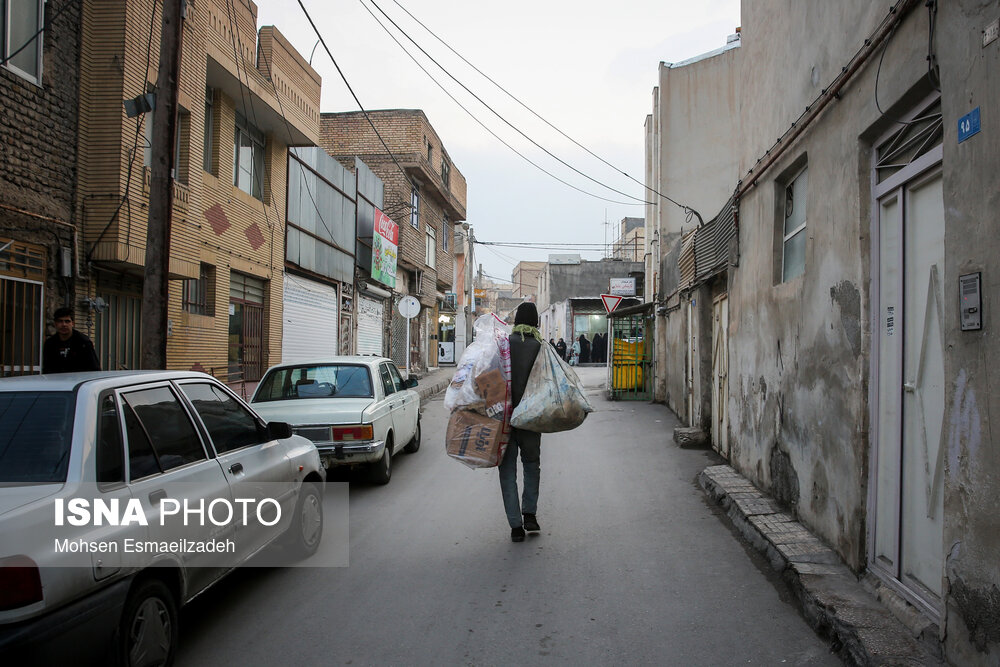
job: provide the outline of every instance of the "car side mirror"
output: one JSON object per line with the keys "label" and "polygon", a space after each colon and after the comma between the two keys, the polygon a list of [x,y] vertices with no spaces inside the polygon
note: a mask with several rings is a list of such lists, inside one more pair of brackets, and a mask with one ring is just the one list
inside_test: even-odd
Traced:
{"label": "car side mirror", "polygon": [[416,378],[410,377],[404,381],[404,387],[408,389],[412,389],[418,386],[418,382]]}
{"label": "car side mirror", "polygon": [[291,426],[288,422],[273,421],[267,423],[266,428],[267,435],[269,439],[285,439],[289,438],[294,434]]}

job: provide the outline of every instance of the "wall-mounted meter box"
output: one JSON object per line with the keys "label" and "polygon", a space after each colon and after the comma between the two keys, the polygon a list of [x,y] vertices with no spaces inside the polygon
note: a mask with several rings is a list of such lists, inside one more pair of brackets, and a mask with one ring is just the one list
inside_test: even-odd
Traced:
{"label": "wall-mounted meter box", "polygon": [[960,288],[961,331],[982,330],[982,306],[981,283],[981,272],[959,276]]}

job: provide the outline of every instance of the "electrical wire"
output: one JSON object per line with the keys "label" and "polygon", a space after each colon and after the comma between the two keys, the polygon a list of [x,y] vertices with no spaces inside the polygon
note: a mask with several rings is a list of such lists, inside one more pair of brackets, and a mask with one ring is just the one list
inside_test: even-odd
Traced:
{"label": "electrical wire", "polygon": [[532,160],[523,154],[499,136],[484,123],[472,112],[460,102],[435,78],[392,33],[386,25],[382,23],[370,8],[362,2],[362,5],[379,25],[410,59],[460,108],[493,137],[502,144],[531,165],[557,181],[583,194],[608,202],[627,206],[638,205],[632,202],[622,202],[607,198],[584,190],[560,178]]}
{"label": "electrical wire", "polygon": [[646,190],[662,198],[688,212],[689,208],[632,176],[622,169],[606,160],[572,137],[553,124],[484,72],[477,67],[415,16],[397,0],[392,0],[396,5],[427,32],[436,39],[463,62],[530,113],[540,120],[563,137],[605,165],[613,169],[638,184],[643,186]]}
{"label": "electrical wire", "polygon": [[631,195],[604,183],[585,173],[557,156],[518,128],[470,89],[442,65],[421,46],[384,11],[375,0],[368,0],[386,19],[422,53],[443,72],[470,95],[497,117],[501,121],[537,148],[541,150],[550,157],[579,175],[606,189],[636,201],[641,204],[656,204],[642,198]]}
{"label": "electrical wire", "polygon": [[302,0],[296,0],[310,24],[320,43],[323,47],[355,102],[376,135],[384,149],[403,175],[407,182],[411,184],[411,187],[416,187],[412,180],[405,170],[400,164],[395,156],[389,148],[371,118],[368,112],[362,104],[333,55],[304,4]]}

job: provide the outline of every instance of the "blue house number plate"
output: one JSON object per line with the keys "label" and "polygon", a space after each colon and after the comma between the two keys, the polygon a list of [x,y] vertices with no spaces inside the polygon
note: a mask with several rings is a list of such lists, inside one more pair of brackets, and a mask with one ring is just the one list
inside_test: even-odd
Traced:
{"label": "blue house number plate", "polygon": [[958,124],[958,144],[980,132],[980,108],[977,107],[970,112],[959,119]]}

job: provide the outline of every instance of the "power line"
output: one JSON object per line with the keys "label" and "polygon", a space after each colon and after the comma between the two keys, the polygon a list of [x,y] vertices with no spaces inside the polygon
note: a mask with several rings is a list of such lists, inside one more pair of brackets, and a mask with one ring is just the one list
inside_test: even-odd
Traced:
{"label": "power line", "polygon": [[332,62],[345,85],[382,145],[386,152],[400,170],[407,182],[413,186],[413,183],[409,176],[390,149],[376,127],[367,111],[360,101],[326,43],[308,11],[301,0],[297,0],[300,7],[305,15],[318,39]]}
{"label": "power line", "polygon": [[678,202],[635,178],[620,168],[601,157],[554,125],[488,75],[478,68],[416,17],[397,0],[392,0],[395,4],[419,25],[467,65],[537,118],[568,140],[602,163],[618,172],[638,184],[643,186],[646,190],[666,200],[687,212],[694,212],[691,208]]}
{"label": "power line", "polygon": [[503,139],[487,126],[472,112],[454,97],[403,45],[382,22],[366,4],[360,3],[386,33],[415,64],[460,108],[485,130],[502,144],[531,165],[557,181],[579,192],[607,202],[625,205],[636,205],[631,202],[623,202],[609,199],[582,189],[560,178],[527,157]]}
{"label": "power line", "polygon": [[381,8],[375,0],[369,0],[387,20],[433,63],[475,99],[504,123],[532,144],[557,161],[581,176],[605,188],[643,204],[656,204],[617,189],[598,180],[571,165],[551,152],[514,125],[465,85],[426,51]]}

